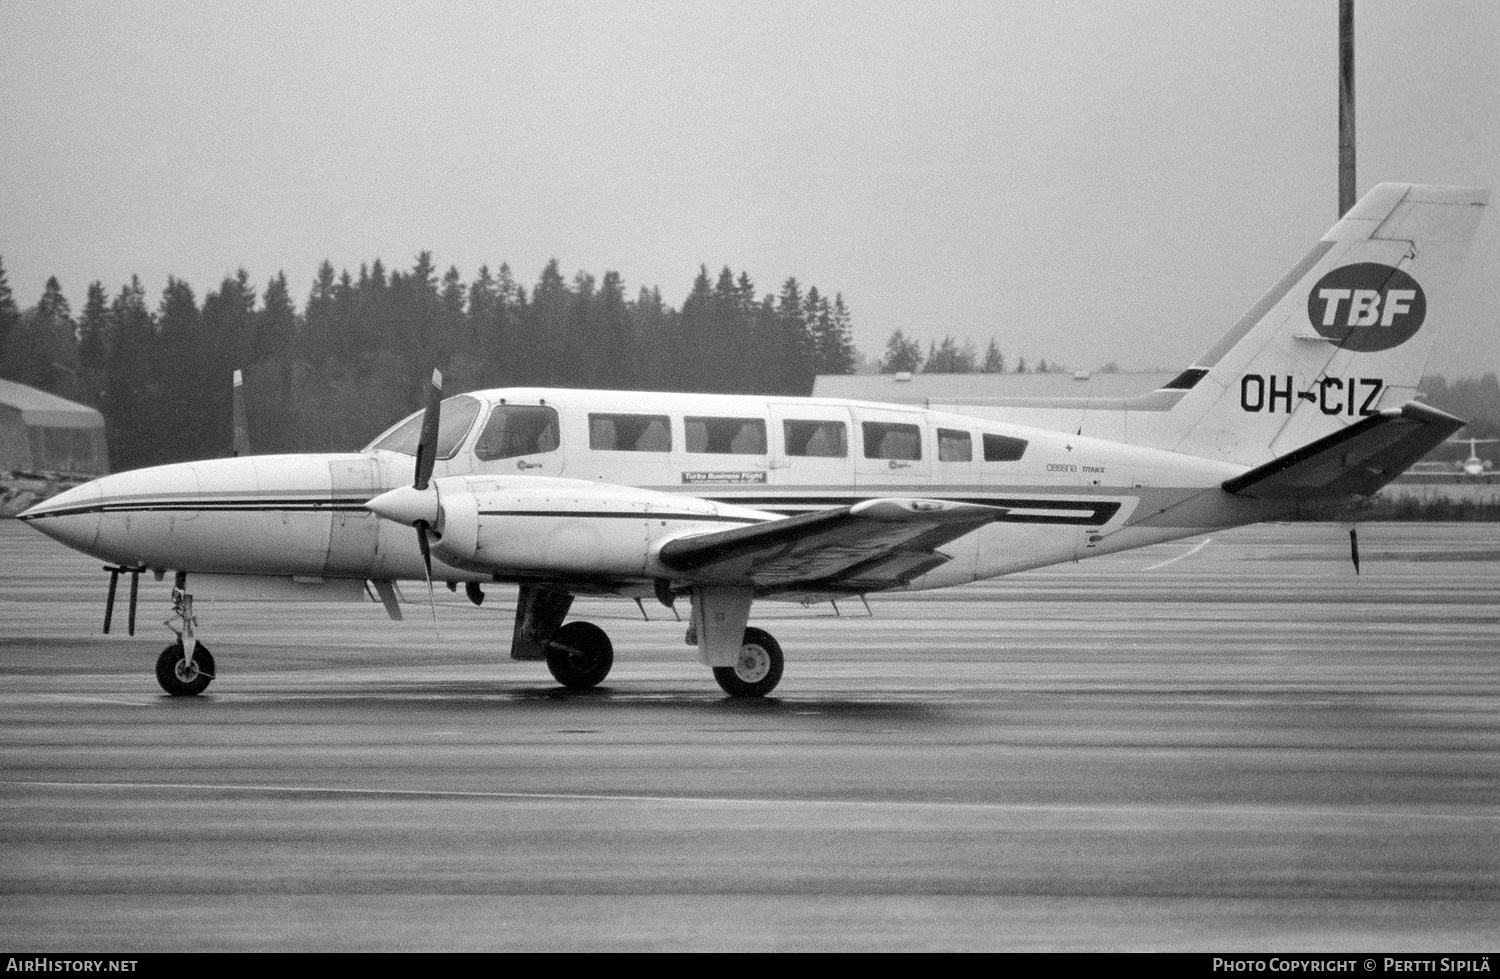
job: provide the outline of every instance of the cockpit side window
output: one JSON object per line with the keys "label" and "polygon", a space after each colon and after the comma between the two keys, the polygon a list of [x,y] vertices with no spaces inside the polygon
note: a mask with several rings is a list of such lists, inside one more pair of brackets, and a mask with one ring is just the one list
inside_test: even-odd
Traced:
{"label": "cockpit side window", "polygon": [[983,450],[985,462],[1000,462],[1017,461],[1022,458],[1029,444],[1027,440],[998,434],[985,433],[983,437]]}
{"label": "cockpit side window", "polygon": [[[459,395],[444,400],[441,406],[440,423],[435,458],[442,460],[451,459],[457,452],[474,423],[481,406],[479,400],[467,395]],[[382,450],[415,456],[421,429],[423,412],[418,410],[367,447],[365,451]]]}
{"label": "cockpit side window", "polygon": [[481,462],[549,452],[559,448],[559,419],[556,411],[552,407],[523,405],[500,405],[493,409],[486,424],[475,445],[475,457]]}

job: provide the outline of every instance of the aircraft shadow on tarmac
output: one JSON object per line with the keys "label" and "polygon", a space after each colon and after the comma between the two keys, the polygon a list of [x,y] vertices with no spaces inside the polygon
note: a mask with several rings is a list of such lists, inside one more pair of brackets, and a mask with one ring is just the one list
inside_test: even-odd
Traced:
{"label": "aircraft shadow on tarmac", "polygon": [[[813,716],[867,722],[919,724],[940,722],[943,706],[917,701],[880,701],[877,695],[850,694],[848,698],[730,698],[707,686],[657,687],[642,691],[605,685],[577,692],[548,684],[484,684],[449,682],[397,682],[299,692],[261,693],[251,695],[255,700],[293,701],[307,709],[322,704],[345,707],[362,702],[377,703],[389,708],[404,701],[415,707],[431,708],[440,703],[444,711],[493,713],[505,709],[507,704],[543,710],[554,708],[574,715],[628,713],[648,721],[652,713],[693,714],[716,717],[732,716],[785,719]],[[206,693],[196,698],[160,697],[161,704],[172,708],[217,705],[218,709],[230,708],[239,697]]]}

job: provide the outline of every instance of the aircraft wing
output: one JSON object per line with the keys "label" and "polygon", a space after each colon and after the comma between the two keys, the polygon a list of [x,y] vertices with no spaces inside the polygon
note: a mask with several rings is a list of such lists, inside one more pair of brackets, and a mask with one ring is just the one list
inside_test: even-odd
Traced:
{"label": "aircraft wing", "polygon": [[1004,515],[1005,509],[972,504],[920,499],[875,499],[852,505],[721,531],[675,539],[663,545],[657,556],[669,568],[704,582],[752,584],[761,594],[807,590],[863,592],[898,586],[951,559],[937,548]]}
{"label": "aircraft wing", "polygon": [[1258,499],[1328,499],[1353,496],[1369,496],[1385,485],[1466,424],[1462,420],[1420,403],[1410,402],[1401,407],[1380,412],[1222,483],[1227,492]]}

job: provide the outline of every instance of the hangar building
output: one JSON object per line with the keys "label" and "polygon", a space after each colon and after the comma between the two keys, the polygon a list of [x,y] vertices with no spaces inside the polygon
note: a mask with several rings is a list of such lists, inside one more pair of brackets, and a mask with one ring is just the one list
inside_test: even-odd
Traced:
{"label": "hangar building", "polygon": [[109,471],[103,416],[95,409],[13,381],[0,380],[0,515],[11,516],[39,500]]}

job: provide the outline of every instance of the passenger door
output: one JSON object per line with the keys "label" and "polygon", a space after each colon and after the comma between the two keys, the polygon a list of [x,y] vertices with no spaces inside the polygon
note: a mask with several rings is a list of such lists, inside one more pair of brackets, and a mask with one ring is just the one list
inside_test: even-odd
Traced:
{"label": "passenger door", "polygon": [[770,482],[788,502],[782,509],[812,509],[846,502],[854,493],[853,424],[849,410],[842,406],[804,402],[780,404],[772,402],[771,407]]}

